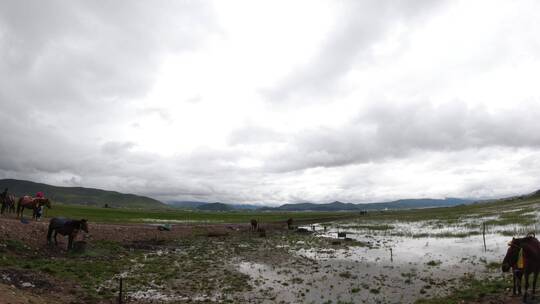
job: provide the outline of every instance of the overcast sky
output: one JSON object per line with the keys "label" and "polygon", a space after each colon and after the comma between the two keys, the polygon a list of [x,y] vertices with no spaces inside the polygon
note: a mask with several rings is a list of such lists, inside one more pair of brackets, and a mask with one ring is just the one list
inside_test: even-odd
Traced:
{"label": "overcast sky", "polygon": [[415,197],[451,197],[488,198],[529,192],[540,188],[540,1],[378,1],[105,1],[0,1],[0,178],[20,178],[57,185],[93,187],[145,195],[162,200],[186,200],[265,204],[342,201],[360,203]]}

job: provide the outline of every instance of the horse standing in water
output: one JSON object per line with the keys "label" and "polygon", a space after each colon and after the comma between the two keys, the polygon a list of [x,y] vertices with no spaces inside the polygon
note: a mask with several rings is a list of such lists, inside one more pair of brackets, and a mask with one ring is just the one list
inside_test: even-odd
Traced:
{"label": "horse standing in water", "polygon": [[0,197],[0,203],[1,205],[0,214],[8,213],[14,213],[15,211],[15,196],[11,194],[8,194],[4,197]]}
{"label": "horse standing in water", "polygon": [[38,210],[41,206],[45,206],[49,208],[50,210],[51,206],[49,199],[45,198],[33,198],[30,196],[24,196],[20,198],[19,199],[17,205],[17,217],[21,217],[22,219],[23,213],[25,208],[32,209],[33,211],[33,219],[37,219],[37,214]]}
{"label": "horse standing in water", "polygon": [[[520,253],[520,251],[523,259],[523,274],[525,278],[525,289],[523,297],[523,302],[527,301],[529,282],[529,278],[530,274],[533,274],[532,298],[534,298],[536,287],[537,278],[540,271],[540,243],[533,235],[529,235],[524,238],[513,238],[509,245],[506,255],[502,263],[502,272],[508,272],[512,268],[517,268]],[[518,292],[521,292],[521,277],[516,277],[516,273],[514,273],[514,293],[515,295],[516,282],[518,285]]]}
{"label": "horse standing in water", "polygon": [[51,237],[54,231],[54,241],[57,246],[57,234],[60,233],[61,235],[68,236],[68,243],[67,250],[73,249],[73,241],[76,237],[79,231],[82,230],[88,234],[88,225],[86,219],[77,220],[73,220],[64,218],[52,218],[50,221],[47,236],[47,243],[51,245]]}

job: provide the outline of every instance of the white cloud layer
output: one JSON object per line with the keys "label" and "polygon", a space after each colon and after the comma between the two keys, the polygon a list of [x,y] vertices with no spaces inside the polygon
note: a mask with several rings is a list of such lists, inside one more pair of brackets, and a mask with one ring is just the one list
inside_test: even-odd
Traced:
{"label": "white cloud layer", "polygon": [[61,185],[77,185],[145,194],[163,200],[192,200],[246,203],[325,202],[335,200],[367,202],[407,197],[493,197],[527,192],[540,188],[540,95],[537,82],[540,77],[540,3],[532,1],[243,1],[190,2],[178,1],[93,3],[85,1],[3,1],[0,5],[0,177],[20,178]]}

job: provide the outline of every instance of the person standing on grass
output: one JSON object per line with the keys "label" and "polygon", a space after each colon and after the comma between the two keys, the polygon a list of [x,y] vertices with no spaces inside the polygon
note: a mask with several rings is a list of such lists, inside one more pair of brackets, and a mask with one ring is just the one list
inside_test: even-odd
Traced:
{"label": "person standing on grass", "polygon": [[[41,205],[36,211],[36,220],[39,221],[41,220],[42,214],[43,216],[45,206],[43,205]],[[40,199],[41,199],[45,198],[44,193],[40,191],[36,193],[36,197]]]}

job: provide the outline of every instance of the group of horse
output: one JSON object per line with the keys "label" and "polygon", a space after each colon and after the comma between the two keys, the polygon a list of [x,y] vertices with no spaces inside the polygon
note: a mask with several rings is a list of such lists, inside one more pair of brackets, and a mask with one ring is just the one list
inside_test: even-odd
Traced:
{"label": "group of horse", "polygon": [[0,215],[15,213],[17,218],[22,218],[24,213],[24,209],[29,209],[33,211],[32,216],[33,220],[38,218],[38,212],[41,207],[44,206],[51,209],[51,203],[49,199],[45,198],[34,197],[27,195],[21,197],[17,199],[13,194],[6,194],[4,197],[0,196],[0,202],[1,206],[0,211]]}
{"label": "group of horse", "polygon": [[[49,199],[41,197],[34,197],[27,195],[21,197],[17,199],[13,194],[7,194],[4,196],[0,196],[0,215],[8,215],[16,212],[16,218],[23,220],[24,212],[25,209],[29,209],[33,211],[32,216],[34,220],[38,220],[38,211],[44,206],[50,209],[51,207],[51,202]],[[53,236],[54,238],[54,242],[57,246],[57,233],[68,237],[68,242],[67,249],[69,250],[73,249],[74,240],[80,230],[88,233],[88,227],[87,220],[83,219],[79,220],[74,220],[62,218],[52,218],[49,223],[47,235],[47,243],[51,245]]]}

